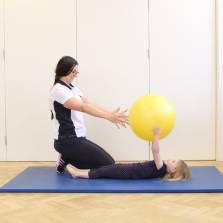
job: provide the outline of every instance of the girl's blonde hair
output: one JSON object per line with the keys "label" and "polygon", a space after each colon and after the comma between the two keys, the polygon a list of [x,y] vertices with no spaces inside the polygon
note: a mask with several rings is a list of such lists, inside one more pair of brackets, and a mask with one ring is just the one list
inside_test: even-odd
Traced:
{"label": "girl's blonde hair", "polygon": [[191,176],[191,172],[187,164],[182,160],[178,160],[176,168],[176,171],[173,173],[167,173],[164,177],[164,179],[172,181],[174,181],[186,179],[191,179],[192,175]]}

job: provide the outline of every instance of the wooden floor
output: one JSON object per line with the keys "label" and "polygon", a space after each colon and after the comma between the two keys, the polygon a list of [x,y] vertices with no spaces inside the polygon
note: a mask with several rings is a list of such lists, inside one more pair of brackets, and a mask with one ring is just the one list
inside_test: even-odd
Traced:
{"label": "wooden floor", "polygon": [[[45,194],[23,193],[17,194],[11,193],[2,193],[0,196],[0,223],[71,223],[145,223],[153,222],[172,223],[223,223],[223,193],[195,194]],[[28,166],[53,166],[55,163],[47,162],[0,162],[0,185],[2,185]],[[214,165],[223,172],[223,162],[209,162],[187,162],[192,165]]]}

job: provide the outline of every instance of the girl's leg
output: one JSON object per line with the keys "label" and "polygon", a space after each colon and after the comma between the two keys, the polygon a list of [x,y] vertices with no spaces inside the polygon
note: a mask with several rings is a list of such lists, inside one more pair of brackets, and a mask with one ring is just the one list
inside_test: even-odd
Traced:
{"label": "girl's leg", "polygon": [[114,164],[105,166],[98,168],[90,169],[79,169],[74,166],[73,166],[70,164],[67,165],[67,169],[68,171],[72,176],[73,177],[87,178],[93,179],[100,178],[104,178],[123,179],[138,179],[142,177],[140,177],[140,173],[142,170],[139,164],[139,168],[137,168],[138,164],[137,163],[133,163],[131,164]]}
{"label": "girl's leg", "polygon": [[138,171],[136,167],[137,164],[131,163],[127,164],[114,164],[94,169],[90,169],[88,173],[88,175],[90,179],[103,178],[123,179],[136,179],[137,177]]}

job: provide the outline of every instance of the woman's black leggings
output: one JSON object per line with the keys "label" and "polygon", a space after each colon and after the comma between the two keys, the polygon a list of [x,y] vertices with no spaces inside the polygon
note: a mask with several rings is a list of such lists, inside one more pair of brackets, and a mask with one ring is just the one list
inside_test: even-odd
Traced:
{"label": "woman's black leggings", "polygon": [[92,142],[84,137],[77,138],[73,137],[73,138],[62,139],[56,140],[54,142],[54,147],[58,153],[59,152],[62,156],[62,159],[68,163],[69,163],[81,169],[87,169],[96,168],[107,165],[114,164],[115,162],[113,158],[106,151],[96,144]]}

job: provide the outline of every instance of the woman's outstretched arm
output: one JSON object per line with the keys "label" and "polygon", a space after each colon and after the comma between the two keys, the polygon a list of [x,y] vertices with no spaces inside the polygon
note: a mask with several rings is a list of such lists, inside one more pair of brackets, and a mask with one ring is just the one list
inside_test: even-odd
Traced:
{"label": "woman's outstretched arm", "polygon": [[[86,103],[90,104],[95,107],[99,110],[100,110],[107,113],[122,112],[123,112],[124,115],[128,110],[129,109],[126,109],[122,111],[120,111],[120,108],[117,108],[117,109],[113,111],[109,110],[101,105],[98,104],[92,101],[87,98],[82,96],[81,98],[84,103]],[[123,125],[121,126],[126,127],[126,124],[128,124],[128,122],[126,123],[126,122],[121,124]],[[119,127],[118,124],[117,127]]]}
{"label": "woman's outstretched arm", "polygon": [[81,101],[75,98],[71,98],[64,103],[64,107],[86,113],[93,116],[102,118],[106,119],[115,124],[119,127],[119,125],[125,126],[128,122],[128,117],[126,114],[126,110],[120,111],[120,109],[114,110],[116,111],[111,112],[101,109],[97,106],[91,103],[87,103],[83,101]]}

